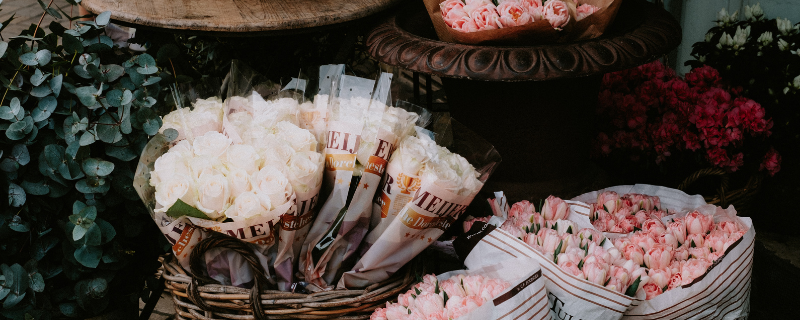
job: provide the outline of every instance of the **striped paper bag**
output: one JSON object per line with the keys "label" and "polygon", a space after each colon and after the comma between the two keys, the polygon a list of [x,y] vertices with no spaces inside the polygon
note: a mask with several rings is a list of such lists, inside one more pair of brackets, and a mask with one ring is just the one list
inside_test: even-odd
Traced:
{"label": "striped paper bag", "polygon": [[[525,317],[533,319],[620,319],[626,311],[632,306],[633,298],[572,276],[561,270],[550,258],[546,257],[515,237],[502,230],[480,222],[475,222],[469,232],[455,241],[454,246],[460,257],[466,256],[465,265],[470,268],[493,262],[507,257],[532,259],[540,266],[545,286],[547,290],[547,305],[539,312]],[[538,305],[544,302],[543,297],[541,301],[529,301],[527,305],[533,304]],[[470,247],[475,252],[483,252],[480,254],[468,254]],[[533,311],[542,307],[531,307]]]}
{"label": "striped paper bag", "polygon": [[506,232],[478,221],[468,233],[453,242],[460,257],[466,257],[465,264],[469,271],[462,270],[449,272],[436,277],[440,279],[447,279],[458,273],[477,274],[487,277],[501,279],[511,283],[512,287],[494,299],[492,304],[487,303],[458,320],[508,319],[548,319],[548,311],[547,292],[545,288],[545,282],[542,278],[543,271],[535,260],[518,252],[512,248],[507,248],[491,245],[487,238],[501,237],[511,237]]}

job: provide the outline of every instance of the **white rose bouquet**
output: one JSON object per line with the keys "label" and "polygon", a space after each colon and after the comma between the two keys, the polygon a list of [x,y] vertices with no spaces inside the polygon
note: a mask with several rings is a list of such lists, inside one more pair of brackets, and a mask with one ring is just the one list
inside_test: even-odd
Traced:
{"label": "white rose bouquet", "polygon": [[[250,97],[232,97],[223,102],[215,98],[195,101],[193,110],[181,108],[165,116],[161,135],[157,135],[148,145],[141,159],[137,175],[143,178],[137,186],[146,204],[150,204],[155,220],[173,246],[174,252],[184,266],[188,267],[189,251],[204,237],[204,232],[213,231],[232,236],[252,244],[268,270],[268,250],[276,243],[275,238],[279,223],[283,225],[296,219],[289,217],[310,211],[321,187],[323,156],[317,150],[317,141],[312,133],[298,126],[299,103],[292,99],[265,100],[254,91]],[[209,275],[227,284],[239,285],[248,283],[252,278],[250,272],[236,266],[244,262],[222,251],[205,253]],[[169,143],[166,135],[176,138]]]}
{"label": "white rose bouquet", "polygon": [[457,220],[480,190],[499,161],[499,156],[493,147],[453,120],[451,124],[453,139],[459,141],[452,146],[464,146],[464,150],[450,149],[439,145],[426,135],[406,138],[392,158],[382,189],[382,194],[376,198],[378,205],[373,208],[373,215],[380,215],[380,220],[367,236],[360,249],[361,257],[350,271],[343,274],[336,287],[343,288],[361,288],[385,280],[434,241]]}
{"label": "white rose bouquet", "polygon": [[[366,79],[354,79],[344,75],[339,89],[340,95],[331,101],[327,140],[327,163],[332,184],[330,195],[320,211],[320,215],[312,227],[301,254],[301,267],[306,281],[323,289],[334,283],[340,275],[354,264],[356,251],[369,228],[369,221],[372,210],[372,202],[389,159],[399,141],[410,134],[419,116],[415,113],[398,108],[388,106],[391,74],[383,73],[374,90],[367,84],[373,81]],[[362,82],[363,86],[350,84]]]}

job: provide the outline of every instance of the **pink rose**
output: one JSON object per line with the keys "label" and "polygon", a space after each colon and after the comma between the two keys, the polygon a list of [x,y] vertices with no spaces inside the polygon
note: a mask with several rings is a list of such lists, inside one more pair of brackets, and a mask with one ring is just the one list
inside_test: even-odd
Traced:
{"label": "pink rose", "polygon": [[[597,205],[602,208],[607,212],[612,214],[616,212],[621,205],[620,196],[616,192],[610,191],[606,191],[599,194],[597,200]],[[546,7],[552,3],[559,2],[563,4],[563,2],[559,1],[548,1]],[[546,16],[544,17],[549,20],[551,19]],[[551,24],[553,23],[551,20]],[[566,24],[566,20],[564,23]]]}
{"label": "pink rose", "polygon": [[576,8],[576,20],[579,21],[591,15],[601,9],[597,7],[589,4],[582,4]]}
{"label": "pink rose", "polygon": [[649,234],[639,231],[630,236],[630,240],[633,244],[637,245],[646,251],[653,247],[657,243]]}
{"label": "pink rose", "polygon": [[685,243],[687,233],[685,225],[683,219],[676,219],[667,226],[667,232],[671,233],[675,237],[677,241],[681,244]]}
{"label": "pink rose", "polygon": [[691,283],[695,279],[701,276],[706,273],[707,269],[711,266],[711,262],[701,259],[689,259],[683,264],[680,272],[682,276],[682,285],[686,285]]}
{"label": "pink rose", "polygon": [[666,229],[664,225],[660,220],[654,219],[648,219],[643,222],[641,229],[645,232],[649,233],[652,237],[661,235],[665,233]]}
{"label": "pink rose", "polygon": [[736,222],[732,221],[721,221],[716,227],[717,230],[721,230],[722,231],[729,234],[739,231],[739,227]]}
{"label": "pink rose", "polygon": [[616,292],[623,293],[627,286],[622,284],[622,283],[619,279],[611,277],[608,281],[608,282],[605,286],[606,288]]}
{"label": "pink rose", "polygon": [[673,256],[673,247],[661,244],[656,244],[649,250],[645,253],[644,258],[644,263],[648,268],[653,269],[662,269],[667,268],[672,260]]}
{"label": "pink rose", "polygon": [[569,9],[567,8],[567,4],[560,0],[551,0],[546,2],[542,10],[544,17],[548,21],[550,21],[550,25],[557,29],[562,27],[566,25],[570,18],[569,13]]}
{"label": "pink rose", "polygon": [[550,195],[544,202],[543,207],[541,211],[542,217],[546,220],[553,220],[568,219],[569,214],[569,210],[568,205],[565,201],[560,198]]}
{"label": "pink rose", "polygon": [[413,305],[414,303],[414,297],[415,295],[413,290],[411,290],[407,292],[398,296],[398,304],[399,304],[405,307],[409,307]]}
{"label": "pink rose", "polygon": [[711,253],[709,248],[704,246],[700,247],[688,248],[688,252],[691,258],[698,259],[702,259],[706,260],[708,259],[708,255]]}
{"label": "pink rose", "polygon": [[620,283],[626,286],[630,283],[631,279],[630,278],[630,272],[626,269],[624,267],[616,266],[611,266],[609,270],[609,277],[614,278],[620,281]]}
{"label": "pink rose", "polygon": [[650,269],[648,273],[652,283],[655,283],[658,287],[662,288],[666,287],[669,283],[671,276],[671,271],[667,269]]}
{"label": "pink rose", "polygon": [[668,286],[668,290],[671,290],[681,286],[682,284],[682,277],[680,272],[676,272],[678,273],[674,273],[670,279]]}
{"label": "pink rose", "polygon": [[719,230],[712,232],[705,237],[703,246],[710,248],[714,252],[724,252],[725,248],[725,244],[728,240],[728,236],[723,232]]}
{"label": "pink rose", "polygon": [[451,21],[451,27],[456,30],[462,32],[466,33],[480,31],[474,20],[468,16],[461,16],[456,19]]}
{"label": "pink rose", "polygon": [[558,247],[559,243],[561,243],[561,239],[558,235],[557,231],[552,229],[541,229],[537,235],[538,245],[540,245],[545,254],[554,253],[556,248]]}
{"label": "pink rose", "polygon": [[562,254],[559,257],[558,266],[564,271],[569,274],[579,278],[583,279],[584,275],[576,263],[567,258],[561,258]]}
{"label": "pink rose", "polygon": [[697,211],[694,211],[686,215],[684,222],[685,222],[688,234],[700,234],[704,235],[708,233],[713,225],[713,218],[705,215]]}
{"label": "pink rose", "polygon": [[378,308],[371,314],[370,319],[371,320],[388,320],[386,314],[387,309],[385,308]]}
{"label": "pink rose", "polygon": [[637,266],[641,265],[644,261],[644,252],[642,248],[637,245],[630,243],[623,248],[622,253],[624,258],[628,260],[632,260]]}
{"label": "pink rose", "polygon": [[451,278],[440,283],[440,287],[446,294],[447,292],[448,297],[456,297],[454,296],[465,297],[466,294],[460,283],[455,280],[455,278]]}
{"label": "pink rose", "polygon": [[600,285],[604,285],[606,279],[607,271],[603,266],[596,262],[585,262],[583,266],[583,270],[584,276],[589,282]]}
{"label": "pink rose", "polygon": [[509,211],[508,218],[513,219],[519,217],[523,213],[527,213],[534,214],[534,208],[533,204],[526,200],[524,200],[513,204]]}
{"label": "pink rose", "polygon": [[452,319],[456,319],[460,317],[465,315],[471,311],[481,306],[483,301],[480,297],[474,296],[461,297],[455,296],[457,297],[452,297],[447,301],[446,308],[449,315]]}
{"label": "pink rose", "polygon": [[662,289],[652,282],[647,284],[642,288],[645,290],[646,296],[646,300],[650,300],[663,293]]}
{"label": "pink rose", "polygon": [[412,308],[415,312],[419,312],[426,317],[429,315],[440,312],[444,309],[444,304],[443,297],[433,292],[423,292],[418,295],[414,301],[414,307]]}
{"label": "pink rose", "polygon": [[685,244],[690,246],[691,247],[700,247],[704,246],[704,234],[688,234],[686,238],[686,240]]}
{"label": "pink rose", "polygon": [[631,215],[630,215],[628,216],[627,216],[623,219],[618,221],[617,226],[625,233],[629,233],[634,231],[634,230],[637,226],[637,220],[635,216]]}
{"label": "pink rose", "polygon": [[543,14],[542,10],[543,8],[541,0],[519,0],[520,5],[529,13],[533,21],[537,21],[543,19]]}
{"label": "pink rose", "polygon": [[724,246],[724,251],[726,250],[737,241],[745,234],[745,231],[736,231],[738,232],[731,233],[731,234],[726,242]]}
{"label": "pink rose", "polygon": [[486,302],[492,301],[496,297],[510,287],[510,284],[502,280],[498,279],[487,279],[481,289],[479,296]]}
{"label": "pink rose", "polygon": [[406,319],[408,317],[409,313],[407,308],[399,304],[391,304],[387,303],[387,305],[385,314],[387,319],[392,320]]}
{"label": "pink rose", "polygon": [[490,3],[486,3],[475,7],[468,11],[469,16],[473,20],[479,31],[497,29],[501,26],[498,24],[499,20],[499,16],[494,5]]}
{"label": "pink rose", "polygon": [[601,233],[593,229],[588,228],[584,228],[579,230],[577,234],[581,241],[580,247],[586,247],[590,243],[600,244],[605,238]]}
{"label": "pink rose", "polygon": [[676,260],[682,260],[680,261],[688,260],[690,254],[688,249],[685,245],[675,249],[673,255],[673,259]]}
{"label": "pink rose", "polygon": [[469,275],[464,277],[462,281],[462,285],[466,294],[468,295],[479,295],[481,291],[483,285],[484,279],[481,275]]}
{"label": "pink rose", "polygon": [[503,1],[497,8],[500,18],[500,22],[503,28],[523,25],[529,23],[533,21],[533,19],[528,11],[524,9],[522,5],[515,1]]}

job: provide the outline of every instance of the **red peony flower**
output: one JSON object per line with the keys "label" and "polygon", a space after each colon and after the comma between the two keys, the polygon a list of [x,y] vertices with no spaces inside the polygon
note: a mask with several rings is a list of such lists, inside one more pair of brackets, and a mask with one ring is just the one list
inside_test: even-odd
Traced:
{"label": "red peony flower", "polygon": [[774,148],[770,148],[770,149],[766,154],[762,163],[759,170],[763,170],[766,169],[771,176],[773,176],[780,171],[781,167],[781,162],[782,160],[780,155]]}

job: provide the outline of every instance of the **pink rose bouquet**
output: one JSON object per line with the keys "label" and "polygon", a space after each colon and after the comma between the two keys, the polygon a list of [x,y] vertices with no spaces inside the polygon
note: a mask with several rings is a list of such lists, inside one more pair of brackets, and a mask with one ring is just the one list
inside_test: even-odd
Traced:
{"label": "pink rose bouquet", "polygon": [[456,319],[467,314],[471,311],[494,299],[512,285],[502,280],[489,278],[478,275],[470,275],[458,274],[446,280],[440,281],[433,274],[423,276],[423,281],[417,284],[410,290],[398,296],[398,303],[387,302],[386,307],[376,309],[371,316],[370,320],[393,320],[416,319],[426,319],[443,320]]}

